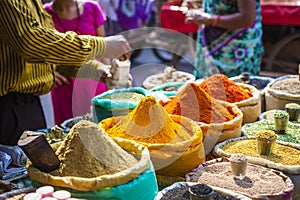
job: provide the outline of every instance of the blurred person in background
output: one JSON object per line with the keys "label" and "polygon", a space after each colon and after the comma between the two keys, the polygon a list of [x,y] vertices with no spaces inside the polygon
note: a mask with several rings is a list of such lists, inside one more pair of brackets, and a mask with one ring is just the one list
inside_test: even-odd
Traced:
{"label": "blurred person in background", "polygon": [[195,65],[194,75],[198,78],[206,77],[216,73],[222,73],[229,77],[237,76],[244,72],[248,72],[251,75],[259,75],[261,63],[261,59],[264,52],[262,41],[262,29],[260,5],[259,0],[203,0],[201,9],[197,8],[193,9],[193,1],[186,0],[183,5],[188,5],[190,9],[186,13],[186,22],[188,23],[193,22],[200,25],[197,38]]}
{"label": "blurred person in background", "polygon": [[119,0],[97,0],[97,1],[105,15],[107,20],[106,21],[104,24],[106,33],[108,35],[113,35],[115,34],[123,31],[121,27],[118,22],[118,18],[116,10],[118,9],[119,5]]}
{"label": "blurred person in background", "polygon": [[[73,31],[80,35],[88,35],[104,37],[106,35],[104,25],[106,18],[101,8],[96,1],[84,0],[54,0],[51,2],[44,4],[44,8],[52,17],[56,29],[60,32],[64,33],[68,31]],[[59,72],[60,68],[59,66],[56,73],[57,79],[60,80],[58,85],[52,89],[51,94],[52,99],[55,123],[59,125],[66,120],[78,116],[82,116],[90,113],[91,99],[97,95],[98,95],[108,90],[105,83],[91,80],[76,78],[69,78],[62,76]],[[110,60],[102,58],[100,61],[105,65],[110,65]],[[109,66],[102,66],[107,67]]]}
{"label": "blurred person in background", "polygon": [[0,63],[0,111],[0,144],[9,145],[16,145],[22,133],[26,130],[33,130],[42,129],[46,127],[44,116],[40,101],[39,96],[50,92],[57,80],[54,75],[56,68],[60,65],[62,75],[70,77],[76,77],[80,68],[82,78],[89,78],[98,81],[105,81],[107,77],[108,73],[101,68],[102,64],[95,60],[101,58],[117,58],[122,61],[127,60],[130,56],[131,47],[123,36],[98,37],[87,35],[79,35],[72,31],[64,33],[60,33],[54,28],[52,19],[43,8],[41,0],[26,0],[22,1],[14,0],[0,0],[0,52],[1,56]]}

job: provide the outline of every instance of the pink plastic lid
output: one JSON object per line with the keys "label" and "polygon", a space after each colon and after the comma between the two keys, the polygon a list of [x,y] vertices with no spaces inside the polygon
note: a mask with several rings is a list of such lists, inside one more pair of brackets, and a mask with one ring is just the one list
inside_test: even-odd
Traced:
{"label": "pink plastic lid", "polygon": [[42,199],[42,195],[34,192],[30,193],[29,193],[24,196],[23,200],[41,200]]}
{"label": "pink plastic lid", "polygon": [[65,190],[57,190],[59,191],[55,191],[52,196],[58,199],[59,200],[68,200],[66,199],[71,198],[71,193]]}
{"label": "pink plastic lid", "polygon": [[54,191],[54,187],[50,186],[43,186],[39,188],[36,190],[36,193],[38,193],[42,195],[42,197],[52,197],[52,195]]}

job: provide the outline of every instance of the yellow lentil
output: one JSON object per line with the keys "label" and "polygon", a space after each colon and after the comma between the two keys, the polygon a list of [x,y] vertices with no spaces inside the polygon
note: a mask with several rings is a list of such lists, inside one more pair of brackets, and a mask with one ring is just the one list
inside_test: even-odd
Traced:
{"label": "yellow lentil", "polygon": [[247,156],[256,157],[266,159],[272,161],[276,163],[280,163],[284,165],[300,165],[300,150],[287,146],[276,143],[275,143],[273,148],[272,153],[270,156],[260,155],[257,153],[256,148],[256,139],[244,139],[246,140],[242,140],[231,142],[223,146],[222,150],[228,153],[233,154],[239,154],[239,153],[243,154]]}

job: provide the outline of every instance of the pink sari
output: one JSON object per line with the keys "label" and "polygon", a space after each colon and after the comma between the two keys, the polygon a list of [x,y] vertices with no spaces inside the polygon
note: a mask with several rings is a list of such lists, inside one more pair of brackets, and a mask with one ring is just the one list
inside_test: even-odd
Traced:
{"label": "pink sari", "polygon": [[[90,112],[91,103],[91,99],[97,95],[107,91],[106,85],[104,83],[86,79],[70,78],[70,85],[66,85],[52,89],[51,94],[52,101],[53,105],[55,124],[60,125],[64,121],[71,118],[84,115]],[[99,5],[94,1],[86,1],[84,6],[84,10],[80,17],[81,18],[75,18],[71,20],[63,19],[59,20],[54,12],[53,12],[51,4],[48,3],[44,5],[45,10],[52,16],[54,24],[56,29],[61,32],[70,31],[75,31],[79,34],[84,35],[96,35],[96,29],[102,25],[103,25],[106,19]],[[78,24],[78,19],[79,20],[79,27]]]}

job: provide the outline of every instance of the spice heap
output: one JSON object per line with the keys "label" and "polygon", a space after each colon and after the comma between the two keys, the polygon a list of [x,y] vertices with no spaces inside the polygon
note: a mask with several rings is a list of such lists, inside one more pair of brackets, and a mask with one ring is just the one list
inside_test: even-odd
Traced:
{"label": "spice heap", "polygon": [[180,124],[175,122],[170,118],[168,114],[160,104],[156,101],[154,97],[148,96],[143,98],[135,108],[126,116],[122,116],[120,120],[113,126],[106,130],[107,134],[113,137],[117,137],[130,139],[141,142],[144,142],[148,144],[156,144],[173,143],[185,141],[190,138],[191,138],[193,133],[190,132],[186,129]]}
{"label": "spice heap", "polygon": [[252,95],[251,91],[247,88],[242,87],[238,85],[233,81],[229,79],[228,78],[228,77],[222,74],[215,74],[205,79],[204,80],[204,81],[200,83],[200,87],[202,88],[213,97],[220,100],[226,101],[231,103],[240,102],[240,101],[248,99],[252,97]]}
{"label": "spice heap", "polygon": [[[299,125],[297,125],[293,123],[288,123],[287,130],[286,128],[285,134],[277,134],[277,140],[281,141],[294,143],[299,144],[300,144],[300,130]],[[261,130],[268,130],[275,131],[275,122],[271,120],[264,120],[253,123],[247,124],[244,131],[245,135],[250,136],[255,136],[256,133]]]}
{"label": "spice heap", "polygon": [[258,131],[255,135],[256,135],[256,138],[270,140],[277,137],[276,133],[274,131],[268,130],[262,130]]}
{"label": "spice heap", "polygon": [[86,120],[82,120],[73,126],[66,138],[58,148],[56,152],[61,162],[60,168],[50,173],[55,176],[69,176],[91,178],[103,175],[112,174],[122,171],[132,166],[138,162],[138,159],[131,154],[124,150],[108,136],[104,132],[97,124]]}
{"label": "spice heap", "polygon": [[247,176],[243,179],[238,179],[232,176],[231,168],[229,162],[217,162],[197,169],[194,173],[194,181],[231,190],[240,193],[250,195],[254,195],[265,194],[263,195],[277,194],[285,190],[287,186],[284,179],[280,176],[269,169],[259,166],[251,164],[247,165]]}
{"label": "spice heap", "polygon": [[[178,185],[179,186],[175,187],[174,188],[174,184],[169,188],[166,188],[169,190],[165,190],[163,196],[159,199],[162,200],[178,199],[183,200],[190,200],[189,188],[191,188],[187,185],[179,185],[180,184],[178,183],[174,183]],[[214,191],[212,195],[212,200],[237,200],[239,199],[232,196],[229,196],[229,194],[224,194],[220,192],[216,191]]]}
{"label": "spice heap", "polygon": [[167,103],[164,107],[169,114],[172,114],[184,116],[198,122],[203,122],[208,124],[213,123],[221,123],[229,121],[236,117],[233,111],[231,106],[225,103],[227,102],[222,102],[217,100],[212,97],[196,83],[189,83],[173,98]]}
{"label": "spice heap", "polygon": [[116,102],[120,101],[133,102],[138,102],[142,97],[143,99],[144,95],[136,92],[129,92],[123,91],[125,92],[120,92],[112,93],[112,94],[101,97],[101,99],[109,99]]}
{"label": "spice heap", "polygon": [[277,81],[276,81],[269,87],[272,89],[277,90],[291,94],[298,95],[300,94],[300,83],[299,79],[295,77],[296,78],[289,78]]}
{"label": "spice heap", "polygon": [[280,143],[275,143],[273,147],[272,154],[267,156],[268,155],[261,155],[257,153],[256,144],[256,140],[254,139],[246,139],[242,140],[231,142],[223,146],[222,149],[224,151],[231,154],[236,154],[240,153],[246,155],[244,156],[248,156],[266,159],[271,161],[285,165],[300,165],[300,150],[293,148],[289,146],[278,144]]}

